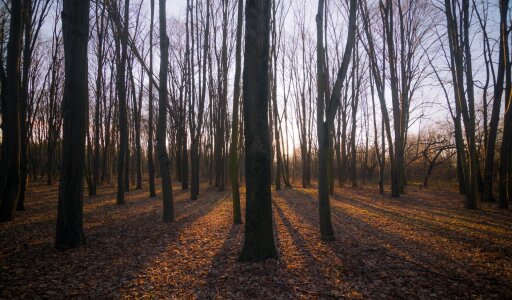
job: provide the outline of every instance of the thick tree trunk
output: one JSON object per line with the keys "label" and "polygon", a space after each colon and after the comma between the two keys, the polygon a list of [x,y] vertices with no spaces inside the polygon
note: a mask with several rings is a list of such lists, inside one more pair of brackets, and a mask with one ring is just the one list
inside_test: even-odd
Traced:
{"label": "thick tree trunk", "polygon": [[19,105],[20,131],[20,191],[16,211],[25,211],[24,203],[25,193],[28,182],[27,174],[28,172],[28,137],[27,130],[28,130],[26,121],[27,119],[27,111],[29,86],[29,73],[31,65],[32,47],[31,49],[32,31],[32,3],[28,0],[23,0],[23,16],[24,20],[23,22],[24,34],[23,57],[23,67],[21,87],[21,92]]}
{"label": "thick tree trunk", "polygon": [[62,105],[63,119],[63,135],[62,164],[60,181],[56,233],[55,247],[61,249],[78,247],[86,242],[83,230],[83,181],[85,154],[85,141],[88,119],[88,58],[87,49],[89,30],[89,0],[81,0],[77,1],[65,0],[63,6],[62,17],[65,60],[65,71],[64,94]]}
{"label": "thick tree trunk", "polygon": [[246,5],[245,55],[244,60],[243,97],[244,123],[246,158],[246,211],[245,238],[240,260],[245,261],[260,261],[269,258],[277,258],[277,250],[274,242],[273,231],[271,195],[271,177],[270,144],[268,132],[268,98],[269,82],[268,77],[269,55],[270,15],[270,0],[247,0]]}
{"label": "thick tree trunk", "polygon": [[6,96],[4,106],[2,106],[4,114],[2,117],[4,130],[2,140],[3,151],[2,156],[3,161],[1,165],[5,167],[6,172],[3,180],[0,184],[2,199],[0,206],[0,222],[9,221],[13,220],[19,197],[21,185],[20,170],[20,114],[19,110],[20,94],[19,88],[20,84],[20,54],[22,19],[22,12],[21,1],[12,1],[9,40],[7,47],[7,59],[6,74],[8,83],[5,89]]}
{"label": "thick tree trunk", "polygon": [[157,129],[157,143],[158,157],[162,182],[163,216],[163,222],[174,222],[174,210],[172,190],[172,186],[170,176],[170,161],[167,153],[166,144],[167,116],[168,93],[167,86],[168,71],[169,47],[169,40],[166,31],[166,0],[159,0],[159,13],[160,35],[160,50],[161,54],[160,65],[160,70],[159,74],[160,78],[159,89],[159,115]]}

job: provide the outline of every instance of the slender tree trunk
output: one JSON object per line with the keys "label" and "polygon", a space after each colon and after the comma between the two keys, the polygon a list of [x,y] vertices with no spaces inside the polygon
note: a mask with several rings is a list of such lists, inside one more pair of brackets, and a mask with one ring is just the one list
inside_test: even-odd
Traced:
{"label": "slender tree trunk", "polygon": [[340,180],[340,184],[343,185],[345,181],[347,169],[347,159],[348,161],[347,152],[347,147],[346,143],[347,137],[347,121],[346,108],[343,108],[341,114],[342,122],[341,127],[342,125],[341,134],[341,161]]}
{"label": "slender tree trunk", "polygon": [[[499,180],[499,204],[501,208],[508,208],[508,201],[511,200],[512,192],[512,134],[512,87],[512,76],[509,45],[507,35],[507,41],[502,44],[504,52],[505,74],[506,72],[505,85],[505,93],[504,125],[502,141],[502,145],[500,151]],[[495,99],[496,102],[499,99]]]}
{"label": "slender tree trunk", "polygon": [[182,150],[181,148],[182,154],[182,162],[181,160],[182,168],[181,189],[184,190],[188,189],[188,159],[187,138],[187,133],[186,131],[185,120],[183,126],[182,143]]}
{"label": "slender tree trunk", "polygon": [[353,77],[352,82],[352,92],[351,111],[352,115],[351,136],[351,141],[350,145],[351,149],[351,166],[350,170],[351,172],[350,176],[351,182],[352,187],[357,187],[357,161],[356,140],[357,118],[357,113],[359,102],[359,81],[358,66],[357,51],[356,49],[353,57],[352,74]]}
{"label": "slender tree trunk", "polygon": [[[462,166],[462,170],[464,174],[465,190],[465,207],[471,209],[478,209],[478,200],[477,189],[478,185],[476,148],[475,139],[475,122],[473,88],[473,84],[471,72],[471,58],[469,46],[469,7],[468,0],[463,0],[463,14],[458,21],[454,10],[452,11],[450,1],[445,0],[445,13],[446,15],[452,65],[452,75],[455,86],[456,106],[457,112],[461,114],[464,126],[468,148],[468,159],[461,159]],[[466,70],[467,92],[467,98],[464,84],[464,73]],[[459,24],[464,27],[460,29],[465,38],[462,38],[459,34]],[[459,141],[459,145],[463,145],[463,141]],[[464,62],[468,63],[464,69]]]}
{"label": "slender tree trunk", "polygon": [[382,142],[381,151],[381,162],[379,170],[379,192],[380,194],[384,194],[385,167],[385,162],[386,160],[385,155],[386,151],[385,144],[385,124],[384,118],[382,118],[381,125],[381,144]]}
{"label": "slender tree trunk", "polygon": [[49,109],[48,128],[47,153],[46,171],[47,173],[47,184],[48,186],[52,185],[54,168],[54,161],[56,145],[57,127],[56,125],[57,121],[57,106],[56,104],[57,100],[56,96],[57,84],[57,61],[58,49],[60,45],[54,29],[53,43],[52,45],[53,49],[53,53],[51,69],[51,78],[50,83],[48,100],[49,104],[48,111]]}
{"label": "slender tree trunk", "polygon": [[100,104],[102,100],[103,94],[103,59],[104,25],[104,19],[105,7],[104,5],[101,11],[101,15],[98,15],[98,5],[96,5],[97,28],[98,44],[98,49],[97,60],[98,66],[96,82],[96,92],[95,115],[94,127],[95,131],[94,142],[93,173],[92,184],[90,192],[90,195],[96,195],[97,193],[96,189],[99,182],[100,149]]}
{"label": "slender tree trunk", "polygon": [[[129,71],[131,87],[132,94],[133,112],[133,118],[135,141],[134,139],[135,149],[135,161],[136,183],[136,189],[142,189],[142,168],[141,137],[141,120],[140,116],[141,106],[137,103],[142,101],[142,85],[139,92],[139,97],[137,97],[137,93],[135,87],[135,83],[133,73],[133,62],[129,60]],[[142,77],[141,84],[144,81]]]}
{"label": "slender tree trunk", "polygon": [[271,97],[273,117],[273,125],[271,122],[271,127],[273,127],[274,131],[276,154],[275,188],[277,190],[281,190],[281,177],[282,167],[281,150],[279,128],[278,126],[279,122],[279,116],[277,102],[277,61],[276,42],[277,44],[276,28],[277,24],[276,19],[276,14],[275,1],[272,1],[272,27],[271,34],[273,42],[271,48],[271,62],[270,60],[271,67],[269,73],[270,80],[271,84]]}
{"label": "slender tree trunk", "polygon": [[191,129],[191,166],[192,170],[191,183],[191,200],[197,200],[199,192],[200,176],[200,160],[201,160],[199,148],[201,140],[201,133],[203,124],[204,106],[206,100],[207,66],[207,62],[209,47],[210,13],[210,0],[207,0],[206,5],[206,10],[207,10],[203,49],[202,74],[200,92],[201,92],[197,117],[197,122],[195,132]]}
{"label": "slender tree trunk", "polygon": [[[153,85],[150,79],[149,92],[149,102],[148,125],[148,158],[149,192],[149,198],[156,197],[155,186],[155,169],[154,165],[153,142],[153,127],[154,123],[153,118],[154,112],[153,103],[154,105],[153,92]],[[151,17],[150,18],[150,35],[149,39],[150,43],[150,57],[149,78],[152,79],[153,77],[153,41],[154,19],[154,0],[150,0]]]}
{"label": "slender tree trunk", "polygon": [[129,6],[129,0],[125,0],[124,23],[123,30],[121,36],[121,54],[120,61],[117,65],[117,80],[116,84],[119,103],[119,143],[117,177],[117,204],[124,204],[125,202],[124,196],[125,188],[127,176],[126,165],[128,155],[127,153],[128,139],[127,110],[126,87],[126,70],[127,50]]}
{"label": "slender tree trunk", "polygon": [[318,5],[318,11],[316,16],[317,30],[317,123],[318,148],[318,187],[319,209],[320,228],[321,238],[325,240],[329,240],[334,238],[334,234],[331,221],[329,197],[328,164],[329,138],[332,132],[334,125],[334,119],[340,105],[341,89],[346,77],[351,55],[355,44],[355,39],[357,8],[357,0],[350,0],[350,8],[348,34],[345,50],[335,83],[329,96],[327,90],[328,83],[327,80],[327,71],[325,60],[325,51],[323,43],[323,28],[324,0],[319,0]]}
{"label": "slender tree trunk", "polygon": [[494,160],[495,156],[495,150],[501,104],[501,101],[503,93],[503,87],[505,76],[505,51],[508,47],[507,16],[509,0],[500,0],[500,14],[501,18],[500,27],[500,44],[498,68],[496,80],[494,88],[494,97],[491,116],[491,120],[489,126],[489,135],[487,139],[485,164],[483,178],[484,183],[483,186],[482,201],[495,201],[493,190]]}
{"label": "slender tree trunk", "polygon": [[236,33],[235,58],[235,73],[233,97],[232,122],[232,127],[230,151],[230,170],[233,204],[233,223],[238,224],[242,223],[240,201],[238,177],[238,155],[239,123],[239,112],[240,90],[241,64],[242,24],[243,26],[243,0],[238,0],[238,6],[237,29]]}
{"label": "slender tree trunk", "polygon": [[381,134],[382,142],[381,148],[379,151],[378,134],[377,124],[376,117],[375,101],[374,86],[374,82],[372,79],[372,70],[373,69],[369,68],[370,76],[370,84],[372,104],[373,116],[374,138],[374,146],[379,166],[379,179],[378,183],[379,187],[379,194],[384,194],[384,177],[385,155],[385,143],[384,118],[382,118],[381,125],[381,130],[382,136]]}
{"label": "slender tree trunk", "polygon": [[76,1],[64,0],[62,15],[65,61],[65,71],[64,94],[62,105],[63,117],[63,140],[61,178],[60,180],[55,247],[59,249],[72,248],[77,247],[86,242],[83,230],[83,181],[85,154],[85,141],[88,119],[88,56],[87,49],[89,30],[89,0],[82,0]]}

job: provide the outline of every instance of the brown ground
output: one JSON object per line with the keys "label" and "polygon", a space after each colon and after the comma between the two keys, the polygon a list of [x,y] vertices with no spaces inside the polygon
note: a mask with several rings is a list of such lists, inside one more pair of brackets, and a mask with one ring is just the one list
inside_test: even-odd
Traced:
{"label": "brown ground", "polygon": [[261,263],[239,263],[237,259],[243,237],[243,225],[231,225],[231,201],[229,192],[220,193],[204,185],[199,201],[190,201],[188,192],[174,188],[177,222],[164,225],[161,221],[161,200],[147,198],[147,191],[127,192],[127,205],[115,206],[115,190],[105,187],[99,190],[99,196],[85,199],[84,222],[87,244],[78,249],[59,252],[53,248],[56,213],[57,188],[35,184],[29,190],[26,203],[27,211],[18,213],[14,222],[0,225],[0,298],[150,298],[373,298],[403,299],[422,298],[480,298],[512,299],[512,212],[486,206],[480,211],[468,211],[463,208],[463,198],[455,193],[409,188],[407,195],[397,200],[377,195],[374,188],[338,189],[331,201],[336,240],[330,243],[319,240],[316,189],[287,189],[273,193],[276,241],[281,258]]}

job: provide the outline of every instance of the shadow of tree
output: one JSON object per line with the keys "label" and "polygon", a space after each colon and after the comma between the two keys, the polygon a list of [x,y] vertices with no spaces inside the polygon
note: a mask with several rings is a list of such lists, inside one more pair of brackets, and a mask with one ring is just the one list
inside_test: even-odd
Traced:
{"label": "shadow of tree", "polygon": [[[350,196],[342,198],[338,195],[332,198],[332,214],[337,240],[328,244],[332,249],[334,254],[347,263],[343,271],[355,286],[368,286],[365,290],[369,295],[386,295],[390,297],[409,297],[405,292],[416,291],[417,295],[428,297],[435,295],[454,296],[481,295],[510,296],[510,293],[502,288],[510,286],[510,278],[502,278],[494,269],[486,267],[474,261],[472,256],[467,257],[463,255],[476,246],[471,243],[464,244],[458,249],[449,248],[445,249],[437,243],[441,241],[453,242],[452,236],[445,233],[442,226],[429,226],[426,220],[418,221],[408,216],[374,206],[371,199],[354,199]],[[308,204],[317,202],[310,191],[290,191],[283,198],[286,204],[296,213],[301,215],[303,220],[312,224],[318,224],[318,216],[305,208]],[[474,243],[490,242],[484,239],[476,239]],[[461,255],[453,257],[453,252]]]}
{"label": "shadow of tree", "polygon": [[[0,264],[3,268],[0,277],[0,297],[9,298],[22,295],[33,297],[90,297],[94,298],[119,297],[123,289],[129,287],[133,280],[169,245],[175,243],[182,232],[192,225],[194,221],[209,213],[225,197],[225,193],[210,192],[202,194],[198,201],[176,201],[177,223],[161,223],[161,202],[150,199],[143,193],[134,192],[135,196],[127,202],[131,204],[120,207],[114,205],[110,207],[105,206],[93,212],[104,222],[87,225],[91,217],[86,214],[85,221],[87,243],[83,247],[62,252],[53,249],[54,222],[47,222],[38,225],[37,231],[16,232],[22,236],[12,237],[12,232],[2,229],[2,241],[6,241],[7,235],[11,237],[16,245],[4,250],[0,259]],[[99,201],[112,201],[109,197]]]}

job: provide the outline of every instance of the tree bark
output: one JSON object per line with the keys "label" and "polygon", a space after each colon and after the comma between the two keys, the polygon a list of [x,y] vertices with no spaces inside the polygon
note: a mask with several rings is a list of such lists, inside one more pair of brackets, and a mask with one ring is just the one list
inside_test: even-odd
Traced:
{"label": "tree bark", "polygon": [[15,212],[19,198],[21,185],[20,170],[20,114],[19,110],[20,96],[19,88],[20,86],[20,65],[22,29],[22,12],[21,1],[12,1],[9,40],[7,47],[7,58],[6,75],[8,84],[5,89],[5,102],[2,107],[5,114],[2,117],[4,130],[2,140],[2,146],[3,150],[2,157],[3,163],[0,165],[5,166],[6,174],[1,185],[2,201],[0,205],[0,222],[10,221],[14,219]]}
{"label": "tree bark", "polygon": [[206,10],[207,10],[203,49],[202,74],[200,92],[201,92],[197,117],[197,122],[195,131],[191,129],[191,145],[190,150],[192,174],[191,175],[191,200],[197,200],[199,192],[200,174],[200,156],[199,149],[204,116],[204,105],[206,100],[207,62],[209,47],[210,13],[210,0],[207,0],[206,5]]}
{"label": "tree bark", "polygon": [[[507,41],[501,41],[504,52],[505,64],[505,80],[504,125],[502,141],[502,145],[500,151],[499,180],[499,206],[502,208],[508,208],[508,201],[511,200],[512,192],[512,134],[512,108],[511,110],[512,102],[512,75],[509,46],[508,41],[508,34],[506,40]],[[507,5],[504,9],[508,9]]]}
{"label": "tree bark", "polygon": [[166,31],[166,0],[159,0],[159,13],[160,35],[160,51],[161,53],[160,66],[159,101],[159,115],[157,129],[157,146],[160,171],[162,182],[163,216],[163,222],[174,222],[174,210],[172,190],[172,186],[170,176],[170,161],[167,153],[166,142],[167,116],[168,93],[167,86],[168,71],[169,49],[169,40]]}
{"label": "tree bark", "polygon": [[270,64],[271,66],[269,74],[271,85],[271,101],[272,109],[273,121],[271,125],[271,132],[273,127],[274,131],[276,154],[275,186],[275,190],[281,190],[281,181],[282,164],[281,155],[279,127],[278,128],[279,120],[279,116],[277,102],[277,58],[276,45],[277,41],[276,28],[277,24],[276,19],[276,14],[275,1],[272,1],[272,22],[271,29],[272,43],[270,55],[271,57]]}
{"label": "tree bark", "polygon": [[232,127],[230,151],[230,170],[233,204],[233,224],[242,224],[238,177],[238,147],[239,131],[239,112],[240,92],[241,58],[242,33],[243,17],[243,0],[238,0],[238,10],[236,38],[235,53],[235,73],[233,97],[232,122]]}
{"label": "tree bark", "polygon": [[94,121],[94,131],[95,129],[94,141],[93,173],[92,183],[90,195],[96,195],[97,193],[96,189],[99,182],[100,153],[100,105],[103,95],[103,65],[104,59],[103,55],[104,31],[104,22],[105,6],[102,7],[100,16],[98,13],[98,5],[96,5],[96,16],[98,24],[96,25],[97,29],[98,47],[97,60],[98,66],[96,82],[96,97]]}
{"label": "tree bark", "polygon": [[483,186],[482,201],[495,201],[493,190],[494,163],[496,140],[499,122],[499,117],[504,86],[503,86],[505,79],[505,51],[508,50],[507,16],[509,0],[500,0],[500,46],[498,67],[496,81],[494,87],[494,97],[489,128],[489,134],[487,139],[485,163],[483,177]]}
{"label": "tree bark", "polygon": [[[149,198],[156,197],[155,186],[155,169],[154,165],[153,142],[153,127],[154,123],[153,119],[154,111],[153,104],[154,106],[153,91],[153,84],[150,83],[149,88],[149,99],[148,128],[148,159],[149,193]],[[150,8],[151,12],[150,23],[150,35],[149,39],[150,43],[150,57],[149,78],[153,78],[153,41],[154,19],[154,0],[150,0]]]}
{"label": "tree bark", "polygon": [[246,158],[246,212],[245,237],[243,249],[239,259],[243,261],[259,261],[278,256],[274,240],[273,231],[271,195],[271,171],[269,131],[268,123],[269,83],[269,46],[270,24],[270,0],[247,0],[246,4],[245,55],[244,61],[243,96],[244,123]]}
{"label": "tree bark", "polygon": [[88,56],[87,49],[89,30],[89,0],[81,0],[77,1],[65,0],[63,5],[62,18],[65,60],[65,72],[64,93],[62,106],[63,118],[63,133],[62,164],[60,181],[55,246],[58,249],[72,248],[77,247],[86,242],[83,230],[83,181],[85,154],[85,141],[88,119]]}
{"label": "tree bark", "polygon": [[116,84],[119,103],[119,144],[118,157],[117,180],[117,204],[124,204],[125,202],[124,195],[127,176],[128,175],[126,171],[128,138],[127,111],[126,86],[126,68],[127,52],[128,34],[129,0],[125,0],[124,21],[123,31],[120,38],[121,40],[121,55],[119,63],[117,65],[117,77]]}
{"label": "tree bark", "polygon": [[319,206],[320,228],[321,238],[325,240],[329,240],[334,238],[334,234],[331,221],[329,197],[328,163],[329,137],[332,132],[334,124],[334,118],[340,105],[341,91],[342,85],[346,77],[351,55],[355,44],[355,39],[357,8],[357,0],[351,0],[349,17],[348,34],[345,50],[340,68],[334,85],[331,94],[327,96],[327,70],[325,60],[325,51],[323,43],[323,28],[324,0],[319,0],[318,5],[318,11],[316,16],[317,32],[317,125],[318,147],[318,188]]}

